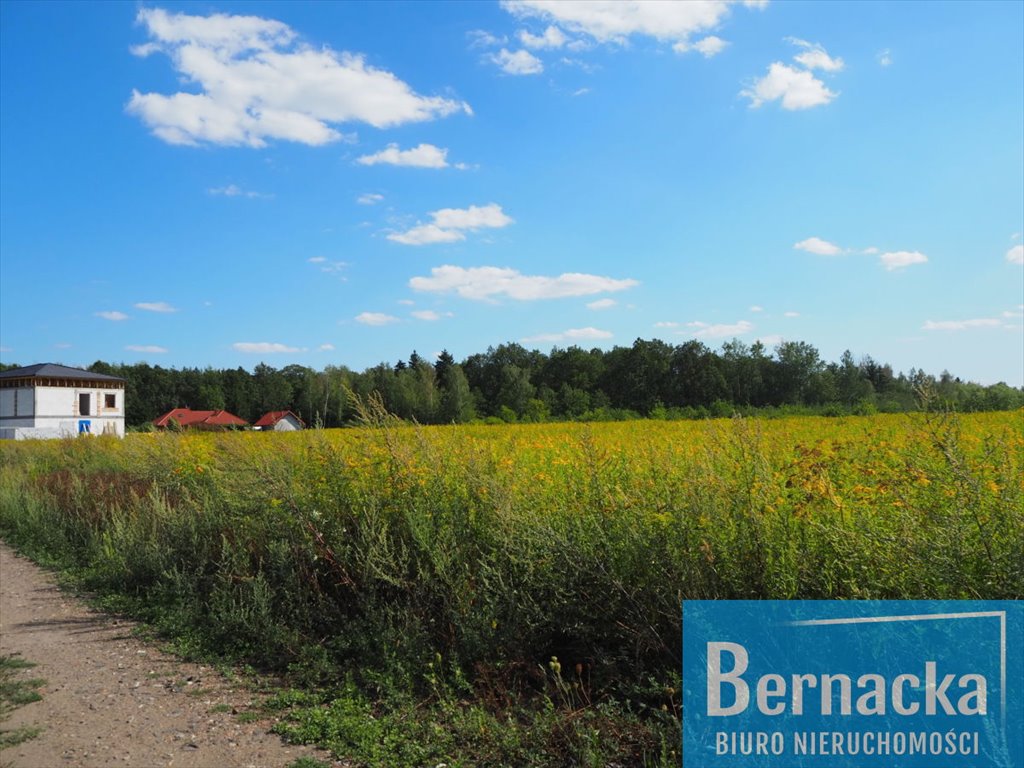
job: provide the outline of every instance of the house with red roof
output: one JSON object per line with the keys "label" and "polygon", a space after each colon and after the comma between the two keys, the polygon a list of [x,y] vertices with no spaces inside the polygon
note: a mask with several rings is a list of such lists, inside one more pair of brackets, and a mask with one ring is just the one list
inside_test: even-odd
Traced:
{"label": "house with red roof", "polygon": [[274,411],[266,413],[258,420],[253,425],[255,430],[266,431],[295,431],[305,429],[305,423],[291,411],[283,410],[285,411]]}
{"label": "house with red roof", "polygon": [[222,430],[242,428],[249,426],[246,421],[224,410],[194,410],[186,408],[179,408],[171,410],[153,421],[154,427],[166,429],[175,425],[180,428],[207,430]]}

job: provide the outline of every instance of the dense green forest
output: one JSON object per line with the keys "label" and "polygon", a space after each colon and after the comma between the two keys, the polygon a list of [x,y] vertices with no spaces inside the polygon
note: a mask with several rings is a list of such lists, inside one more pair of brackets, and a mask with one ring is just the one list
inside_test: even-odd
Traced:
{"label": "dense green forest", "polygon": [[365,397],[377,391],[390,412],[423,423],[446,423],[488,419],[505,421],[608,420],[631,418],[696,418],[744,413],[818,413],[826,415],[916,410],[923,394],[959,411],[1006,410],[1024,406],[1024,391],[1001,383],[989,386],[963,381],[944,371],[938,377],[913,369],[904,375],[866,356],[858,360],[847,350],[838,362],[823,362],[816,347],[804,342],[782,342],[769,352],[761,343],[726,342],[718,352],[695,340],[674,346],[661,341],[637,339],[631,346],[610,349],[554,348],[548,355],[511,342],[468,357],[460,363],[443,351],[433,363],[414,352],[408,359],[355,372],[343,366],[328,366],[320,371],[296,364],[277,369],[262,362],[253,369],[167,368],[141,363],[127,365],[96,361],[89,369],[127,379],[127,425],[141,427],[172,408],[225,409],[251,422],[267,411],[290,409],[311,425],[342,426],[355,419],[348,392]]}

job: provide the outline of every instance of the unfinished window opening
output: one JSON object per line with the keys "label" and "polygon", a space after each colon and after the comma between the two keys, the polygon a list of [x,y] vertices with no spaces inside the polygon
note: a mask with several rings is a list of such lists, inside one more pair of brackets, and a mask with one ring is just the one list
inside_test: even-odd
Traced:
{"label": "unfinished window opening", "polygon": [[85,416],[86,415],[90,415],[90,396],[87,392],[79,395],[79,415]]}
{"label": "unfinished window opening", "polygon": [[104,409],[116,409],[116,394],[104,394]]}

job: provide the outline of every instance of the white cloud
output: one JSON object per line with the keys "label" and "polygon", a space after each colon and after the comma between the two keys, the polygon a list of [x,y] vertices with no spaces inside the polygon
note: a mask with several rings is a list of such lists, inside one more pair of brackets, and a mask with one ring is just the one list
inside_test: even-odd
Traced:
{"label": "white cloud", "polygon": [[464,240],[465,236],[461,231],[442,229],[433,224],[426,224],[417,226],[403,233],[393,233],[388,235],[387,239],[401,244],[415,246],[431,244],[455,242]]}
{"label": "white cloud", "polygon": [[330,343],[323,343],[318,348],[319,351],[335,351],[335,346]]}
{"label": "white cloud", "polygon": [[710,35],[701,39],[694,43],[678,42],[673,46],[673,50],[679,53],[685,53],[691,50],[695,50],[702,54],[705,58],[711,58],[724,50],[730,43],[714,35]]}
{"label": "white cloud", "polygon": [[599,42],[610,42],[622,44],[632,35],[648,36],[658,40],[684,42],[694,35],[716,28],[729,12],[729,4],[725,2],[646,2],[642,0],[618,0],[612,3],[601,0],[576,0],[570,3],[559,0],[504,0],[502,7],[519,18],[535,17],[554,22],[575,33],[588,35]]}
{"label": "white cloud", "polygon": [[498,37],[486,31],[477,29],[469,31],[467,35],[470,39],[470,48],[495,47],[506,44],[509,40],[504,36]]}
{"label": "white cloud", "polygon": [[522,343],[550,342],[592,340],[599,340],[611,338],[614,335],[608,331],[602,330],[592,327],[584,327],[586,328],[572,329],[557,333],[549,333],[541,334],[521,339]]}
{"label": "white cloud", "polygon": [[764,336],[758,337],[757,341],[767,347],[772,347],[783,342],[785,338],[779,334],[770,334]]}
{"label": "white cloud", "polygon": [[310,257],[307,261],[314,264],[319,264],[323,263],[327,261],[326,257],[320,256]]}
{"label": "white cloud", "polygon": [[881,262],[887,271],[891,271],[909,266],[915,264],[926,263],[928,260],[927,256],[917,251],[898,251],[882,253],[879,257]]}
{"label": "white cloud", "polygon": [[749,308],[749,312],[758,313],[763,312],[763,307],[759,305],[754,305]]}
{"label": "white cloud", "polygon": [[591,88],[583,87],[573,92],[572,95],[574,97],[585,95],[591,92]]}
{"label": "white cloud", "polygon": [[374,205],[384,200],[384,196],[377,193],[363,193],[357,197],[356,202],[362,205]]}
{"label": "white cloud", "polygon": [[161,346],[153,345],[129,345],[124,348],[128,351],[143,353],[162,354],[168,352],[168,349]]}
{"label": "white cloud", "polygon": [[448,167],[448,163],[446,158],[448,150],[424,142],[414,148],[406,150],[400,150],[397,144],[391,143],[386,149],[371,155],[362,156],[356,159],[359,164],[371,166],[378,164],[385,164],[410,167],[438,169]]}
{"label": "white cloud", "polygon": [[140,57],[162,52],[170,58],[182,81],[196,86],[198,93],[180,92],[169,95],[133,91],[126,111],[137,116],[161,139],[172,144],[196,145],[204,143],[261,147],[273,139],[320,145],[345,138],[334,126],[358,121],[382,128],[440,118],[460,111],[472,114],[468,104],[451,99],[421,96],[390,72],[367,65],[362,55],[299,43],[295,31],[279,21],[257,17],[220,14],[197,16],[144,7],[136,17],[152,40],[131,50]]}
{"label": "white cloud", "polygon": [[890,49],[884,49],[878,53],[876,57],[880,66],[885,67],[889,67],[893,62]]}
{"label": "white cloud", "polygon": [[500,205],[492,203],[485,206],[471,206],[466,209],[447,208],[431,212],[432,222],[418,225],[404,232],[388,234],[387,239],[406,245],[420,245],[453,242],[465,240],[465,231],[475,231],[485,228],[502,228],[514,222],[512,218],[505,214]]}
{"label": "white cloud", "polygon": [[566,273],[556,277],[523,275],[518,270],[490,266],[469,268],[447,265],[433,268],[430,277],[414,277],[409,282],[410,287],[418,291],[440,293],[454,293],[464,298],[476,300],[488,300],[503,296],[523,301],[572,297],[624,290],[639,285],[638,281],[631,279],[619,279],[579,273]]}
{"label": "white cloud", "polygon": [[415,301],[407,299],[401,299],[397,301],[398,304],[406,306],[415,306]]}
{"label": "white cloud", "polygon": [[841,254],[843,250],[838,246],[832,243],[816,237],[811,237],[794,244],[793,248],[811,253],[816,255],[829,256]]}
{"label": "white cloud", "polygon": [[431,322],[440,320],[443,317],[452,317],[454,316],[452,312],[439,313],[433,310],[418,310],[410,312],[410,315],[418,319]]}
{"label": "white cloud", "polygon": [[487,57],[490,61],[498,65],[504,72],[514,75],[526,75],[539,74],[543,72],[543,62],[528,51],[524,49],[512,52],[502,47],[497,53],[491,54]]}
{"label": "white cloud", "polygon": [[617,305],[616,300],[609,298],[605,298],[586,303],[587,308],[597,311],[608,309]]}
{"label": "white cloud", "polygon": [[128,319],[128,315],[119,311],[100,311],[95,313],[95,315],[104,319],[112,321],[122,321]]}
{"label": "white cloud", "polygon": [[842,58],[832,58],[820,44],[812,43],[796,38],[789,37],[787,41],[803,49],[803,52],[794,56],[794,60],[809,70],[820,69],[830,72],[841,71],[845,65]]}
{"label": "white cloud", "polygon": [[133,305],[138,309],[159,313],[173,313],[179,310],[166,302],[140,302]]}
{"label": "white cloud", "polygon": [[229,197],[244,197],[252,199],[263,198],[269,198],[272,196],[253,191],[248,191],[241,188],[234,184],[230,184],[226,186],[218,188],[211,188],[207,190],[208,194]]}
{"label": "white cloud", "polygon": [[528,48],[535,49],[556,49],[565,45],[568,40],[562,31],[557,26],[548,26],[542,35],[536,36],[525,30],[518,31],[518,37],[521,43]]}
{"label": "white cloud", "polygon": [[928,320],[922,327],[923,330],[936,331],[956,331],[976,328],[997,327],[1003,324],[1000,320],[992,318],[982,318],[957,321],[934,321]]}
{"label": "white cloud", "polygon": [[769,67],[767,75],[754,81],[752,86],[741,91],[740,95],[749,98],[751,108],[757,108],[767,102],[781,100],[782,107],[787,110],[801,110],[830,103],[837,95],[829,89],[809,71],[794,68],[781,62],[774,62]]}
{"label": "white cloud", "polygon": [[338,260],[334,261],[329,260],[324,257],[313,257],[307,261],[319,265],[320,272],[332,274],[342,272],[350,266],[348,262]]}
{"label": "white cloud", "polygon": [[868,247],[862,251],[863,254],[868,255],[876,255],[881,251],[876,247]]}
{"label": "white cloud", "polygon": [[800,316],[800,313],[795,311],[787,311],[783,313],[784,317],[789,318],[795,318]]}
{"label": "white cloud", "polygon": [[1007,250],[1005,257],[1006,261],[1013,264],[1024,264],[1024,245],[1017,245]]}
{"label": "white cloud", "polygon": [[695,337],[700,338],[704,337],[715,338],[736,336],[745,334],[751,331],[755,326],[748,321],[741,320],[732,324],[709,324],[698,321],[687,323],[687,327],[691,329],[690,334]]}
{"label": "white cloud", "polygon": [[656,328],[676,328],[680,326],[680,323],[672,321],[661,321],[655,323],[654,326]]}
{"label": "white cloud", "polygon": [[374,326],[380,326],[398,322],[398,318],[384,313],[368,312],[362,312],[353,319],[362,324]]}
{"label": "white cloud", "polygon": [[263,354],[286,353],[292,353],[304,351],[303,349],[279,343],[263,342],[237,342],[232,345],[233,349],[240,352],[247,353]]}

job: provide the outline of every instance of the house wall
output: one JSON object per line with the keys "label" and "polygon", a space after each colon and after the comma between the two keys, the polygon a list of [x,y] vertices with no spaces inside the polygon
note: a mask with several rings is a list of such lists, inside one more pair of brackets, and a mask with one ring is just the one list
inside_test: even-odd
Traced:
{"label": "house wall", "polygon": [[278,421],[273,427],[274,431],[296,431],[301,429],[301,425],[290,415],[287,415]]}
{"label": "house wall", "polygon": [[28,387],[0,389],[0,418],[7,419],[23,416],[31,417],[34,413],[34,393],[32,388]]}

